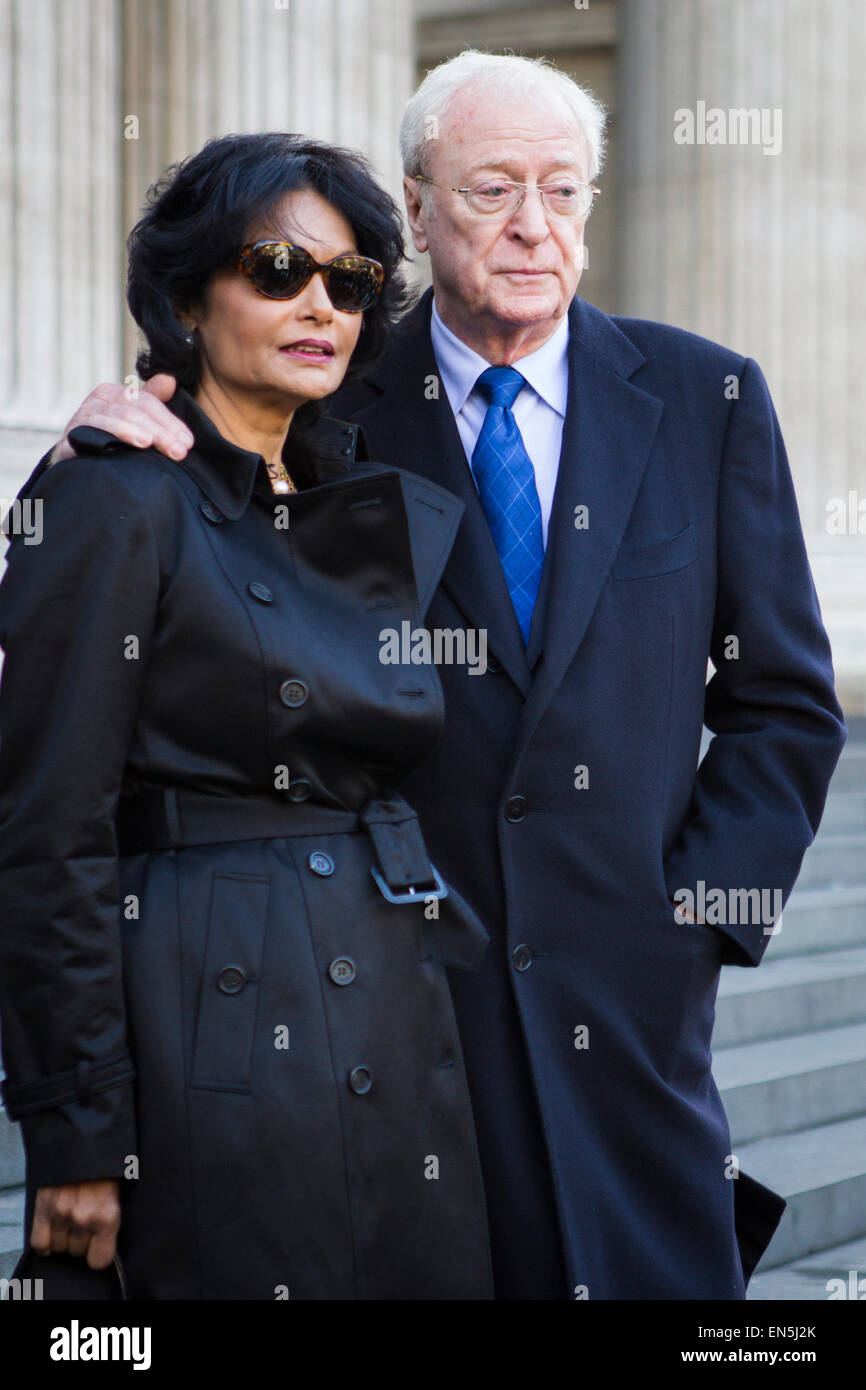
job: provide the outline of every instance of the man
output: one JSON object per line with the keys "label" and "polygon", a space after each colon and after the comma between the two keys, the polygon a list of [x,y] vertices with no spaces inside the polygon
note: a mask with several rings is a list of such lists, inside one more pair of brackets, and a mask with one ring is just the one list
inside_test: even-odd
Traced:
{"label": "man", "polygon": [[[584,231],[602,155],[602,110],[568,78],[527,59],[464,54],[430,74],[408,106],[402,130],[407,212],[416,249],[430,252],[434,287],[405,319],[385,360],[334,400],[334,413],[361,425],[371,457],[413,469],[454,491],[467,504],[458,539],[427,618],[430,628],[486,630],[490,665],[482,678],[465,666],[442,665],[448,720],[437,749],[403,790],[419,812],[434,863],[475,905],[493,938],[480,971],[451,979],[479,1134],[498,1298],[743,1299],[746,1279],[773,1232],[782,1202],[740,1173],[709,1064],[713,1008],[721,963],[757,966],[776,923],[751,911],[762,890],[785,901],[819,822],[828,783],[845,738],[827,643],[809,570],[784,448],[763,376],[754,362],[673,327],[606,316],[578,298]],[[164,380],[134,403],[104,386],[73,419],[170,451],[180,424],[156,399]],[[701,916],[695,905],[712,892],[732,909]],[[698,769],[702,723],[717,735]]]}

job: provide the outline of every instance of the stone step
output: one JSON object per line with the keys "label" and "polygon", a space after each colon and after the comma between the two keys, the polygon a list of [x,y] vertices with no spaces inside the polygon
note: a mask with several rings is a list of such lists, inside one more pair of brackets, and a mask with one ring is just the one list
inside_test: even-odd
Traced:
{"label": "stone step", "polygon": [[24,1181],[25,1164],[23,1147],[19,1125],[9,1120],[4,1108],[0,1107],[0,1190],[20,1184]]}
{"label": "stone step", "polygon": [[[749,1285],[746,1296],[749,1301],[827,1301],[832,1298],[837,1301],[866,1298],[866,1235],[843,1244],[820,1250],[773,1268],[764,1269],[763,1260]],[[804,1316],[800,1321],[808,1325],[808,1318]]]}
{"label": "stone step", "polygon": [[830,785],[833,792],[861,790],[866,788],[866,743],[849,741],[845,747],[834,772]]}
{"label": "stone step", "polygon": [[[862,1116],[750,1143],[733,1145],[741,1169],[785,1198],[788,1205],[774,1237],[759,1266],[760,1275],[807,1255],[866,1236],[866,1116]],[[832,1269],[827,1278],[847,1275],[847,1269]]]}
{"label": "stone step", "polygon": [[[861,1023],[719,1049],[714,1055],[713,1073],[727,1112],[732,1135],[741,1144],[866,1113],[866,1023]],[[862,1156],[866,1169],[866,1147]]]}
{"label": "stone step", "polygon": [[849,887],[825,888],[795,888],[767,948],[766,956],[773,959],[866,945],[866,884]]}
{"label": "stone step", "polygon": [[847,834],[820,834],[804,857],[797,885],[801,890],[819,887],[853,887],[866,884],[866,832]]}
{"label": "stone step", "polygon": [[23,1248],[23,1228],[25,1197],[25,1188],[21,1186],[0,1191],[0,1278],[10,1278]]}
{"label": "stone step", "polygon": [[722,967],[713,1039],[715,1049],[737,1046],[754,1041],[826,1029],[845,1024],[866,1021],[866,951],[864,947],[805,956],[774,959],[767,955],[757,970],[732,966]]}
{"label": "stone step", "polygon": [[835,792],[831,790],[828,796],[818,836],[825,834],[846,833],[866,830],[866,791]]}

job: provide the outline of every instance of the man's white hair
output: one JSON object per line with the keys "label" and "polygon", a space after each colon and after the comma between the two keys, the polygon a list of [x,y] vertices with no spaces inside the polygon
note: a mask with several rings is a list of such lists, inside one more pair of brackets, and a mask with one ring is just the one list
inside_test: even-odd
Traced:
{"label": "man's white hair", "polygon": [[429,71],[424,80],[406,105],[400,128],[400,143],[404,174],[426,173],[425,158],[433,139],[438,138],[439,124],[451,100],[460,89],[472,85],[497,94],[506,100],[541,93],[560,99],[586,136],[590,155],[589,180],[594,181],[604,164],[606,109],[589,91],[542,58],[535,59],[511,55],[498,55],[467,49]]}

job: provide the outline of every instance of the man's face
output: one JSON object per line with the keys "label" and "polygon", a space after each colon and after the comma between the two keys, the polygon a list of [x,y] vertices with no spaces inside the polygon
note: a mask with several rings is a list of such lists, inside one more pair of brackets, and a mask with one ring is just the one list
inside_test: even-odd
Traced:
{"label": "man's face", "polygon": [[586,217],[558,217],[547,213],[533,187],[565,178],[588,184],[589,149],[586,137],[565,108],[545,95],[511,102],[470,86],[457,93],[440,125],[439,138],[428,142],[426,175],[438,184],[465,188],[495,176],[530,185],[521,207],[511,216],[474,214],[461,194],[425,184],[426,207],[420,203],[418,182],[406,182],[407,204],[416,248],[430,252],[437,305],[444,321],[466,338],[505,336],[535,327],[539,343],[554,330],[575,294],[583,269],[583,236]]}

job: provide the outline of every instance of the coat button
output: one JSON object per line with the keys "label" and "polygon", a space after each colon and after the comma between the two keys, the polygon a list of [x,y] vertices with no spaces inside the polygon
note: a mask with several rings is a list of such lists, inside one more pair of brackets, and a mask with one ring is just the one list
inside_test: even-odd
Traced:
{"label": "coat button", "polygon": [[308,866],[314,873],[320,876],[330,876],[334,871],[335,867],[334,862],[328,854],[319,851],[311,853],[308,858]]}
{"label": "coat button", "polygon": [[354,429],[350,427],[346,427],[343,432],[346,437],[353,439],[355,433]]}
{"label": "coat button", "polygon": [[303,681],[296,679],[290,679],[283,682],[280,687],[280,699],[287,707],[294,708],[301,706],[306,702],[309,693],[307,685]]}
{"label": "coat button", "polygon": [[224,994],[237,994],[242,990],[246,982],[246,976],[244,970],[238,966],[228,966],[221,971],[218,977],[218,987]]}
{"label": "coat button", "polygon": [[493,674],[501,673],[503,668],[501,662],[493,655],[488,653],[486,660],[487,664],[487,671]]}
{"label": "coat button", "polygon": [[224,519],[222,514],[215,505],[208,500],[206,500],[200,504],[199,509],[200,513],[212,524],[217,525],[221,523]]}
{"label": "coat button", "polygon": [[522,943],[515,947],[512,953],[513,962],[516,970],[522,972],[528,969],[532,962],[532,952],[529,946],[524,943]]}
{"label": "coat button", "polygon": [[335,958],[328,967],[328,974],[333,983],[339,986],[345,986],[351,984],[356,976],[356,966],[351,958],[345,956]]}
{"label": "coat button", "polygon": [[372,1083],[371,1075],[368,1068],[364,1066],[357,1066],[350,1071],[348,1079],[348,1083],[350,1087],[356,1094],[361,1095],[366,1094],[371,1089]]}
{"label": "coat button", "polygon": [[264,584],[257,582],[253,582],[248,585],[248,592],[255,598],[263,603],[268,604],[273,601],[273,596],[271,590]]}
{"label": "coat button", "polygon": [[312,794],[313,789],[311,783],[306,779],[297,779],[295,782],[291,782],[287,790],[287,795],[290,801],[299,802],[307,800]]}
{"label": "coat button", "polygon": [[508,800],[505,806],[505,818],[512,823],[517,823],[525,819],[528,811],[528,803],[526,798],[521,795],[515,795]]}
{"label": "coat button", "polygon": [[353,446],[349,445],[341,450],[341,454],[344,456],[350,456],[353,452]]}

